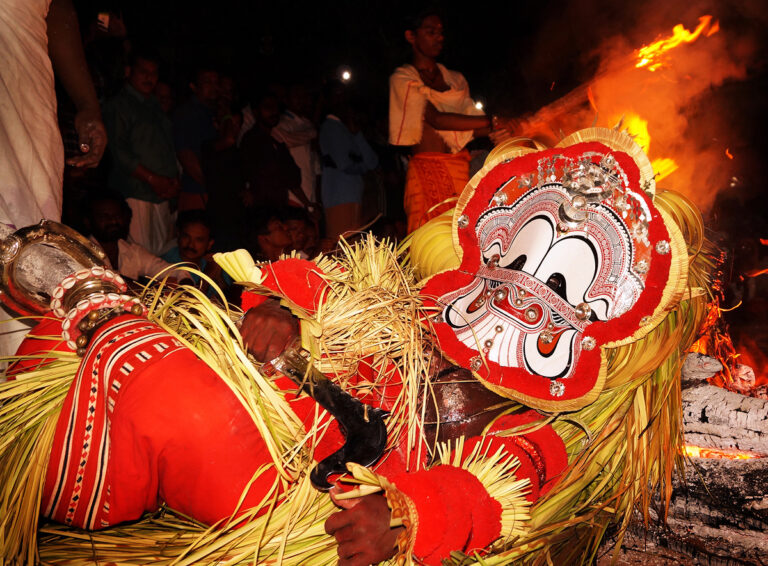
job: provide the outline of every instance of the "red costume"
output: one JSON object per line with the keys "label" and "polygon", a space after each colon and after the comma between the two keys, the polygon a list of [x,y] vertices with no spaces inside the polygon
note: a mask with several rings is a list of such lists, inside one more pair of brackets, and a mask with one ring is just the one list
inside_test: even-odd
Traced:
{"label": "red costume", "polygon": [[[255,472],[272,460],[257,428],[227,384],[174,337],[146,319],[126,313],[108,322],[94,334],[59,416],[41,507],[44,515],[65,524],[86,529],[98,529],[139,518],[144,512],[156,510],[161,503],[209,525],[229,517],[237,508],[238,501]],[[406,449],[403,442],[387,453],[375,468],[409,498],[417,510],[420,521],[413,553],[426,563],[437,564],[453,550],[469,551],[483,548],[500,536],[501,505],[490,497],[482,485],[470,472],[451,466],[438,466],[413,473],[406,472]],[[471,438],[463,448],[467,453],[480,441],[493,454],[500,445],[520,460],[517,476],[530,478],[529,500],[534,501],[567,465],[563,443],[549,426],[522,437],[497,438],[493,433],[538,419],[537,413],[531,411],[499,418],[485,438]],[[277,381],[308,430],[313,426],[315,401],[306,395],[294,396],[296,386],[285,377]],[[274,483],[276,469],[268,467],[250,486],[240,510],[258,505]],[[315,449],[314,459],[318,461],[338,449],[345,440],[334,421]],[[61,342],[28,337],[19,350],[18,355],[41,355],[50,349],[67,347]],[[393,383],[383,400],[367,394],[362,401],[388,410],[400,385]],[[48,318],[31,333],[40,337],[60,334],[60,320]],[[308,297],[321,294],[307,285]],[[28,361],[16,367],[16,373],[29,367]],[[245,298],[246,306],[259,300]]]}

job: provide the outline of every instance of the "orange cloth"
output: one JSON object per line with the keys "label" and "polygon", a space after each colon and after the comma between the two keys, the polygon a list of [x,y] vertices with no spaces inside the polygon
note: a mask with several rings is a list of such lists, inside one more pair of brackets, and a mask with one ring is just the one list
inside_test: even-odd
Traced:
{"label": "orange cloth", "polygon": [[455,205],[455,201],[443,202],[461,194],[469,179],[470,154],[465,149],[455,154],[432,152],[417,153],[410,159],[407,172],[404,202],[404,208],[408,218],[408,233],[412,232],[424,223]]}

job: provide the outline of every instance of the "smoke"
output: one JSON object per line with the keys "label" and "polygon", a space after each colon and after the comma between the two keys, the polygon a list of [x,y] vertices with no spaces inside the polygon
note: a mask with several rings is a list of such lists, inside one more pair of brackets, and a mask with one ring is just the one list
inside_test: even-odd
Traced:
{"label": "smoke", "polygon": [[[612,26],[602,26],[598,16],[599,1],[591,8],[581,3],[577,12],[567,12],[570,28],[583,29],[589,20],[593,32],[602,28],[621,31],[608,34],[582,57],[582,62],[597,61],[595,74],[571,94],[539,111],[535,116],[557,135],[593,125],[612,127],[622,118],[636,116],[646,121],[651,143],[647,149],[650,159],[673,159],[679,168],[659,183],[661,187],[674,189],[685,194],[704,210],[710,207],[718,191],[731,185],[734,177],[742,177],[756,156],[744,139],[744,131],[755,117],[738,113],[738,107],[749,108],[751,99],[761,99],[762,93],[733,86],[753,76],[764,64],[760,58],[766,15],[763,2],[694,2],[683,6],[665,0],[624,5],[622,15],[612,14]],[[662,64],[654,73],[646,67],[637,68],[637,49],[672,34],[673,27],[679,23],[692,32],[699,24],[699,18],[708,14],[712,16],[711,24],[693,43],[684,43],[662,55]],[[591,90],[593,106],[586,103],[587,86]],[[729,159],[727,149],[735,158]]]}

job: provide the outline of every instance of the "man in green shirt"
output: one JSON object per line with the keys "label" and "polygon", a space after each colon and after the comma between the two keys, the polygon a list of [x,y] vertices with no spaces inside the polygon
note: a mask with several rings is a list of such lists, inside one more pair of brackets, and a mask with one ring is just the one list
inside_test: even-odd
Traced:
{"label": "man in green shirt", "polygon": [[109,186],[122,193],[133,212],[130,228],[130,238],[159,256],[170,248],[173,234],[173,221],[168,201],[178,195],[179,183],[171,123],[153,93],[158,81],[159,59],[149,52],[137,52],[133,55],[126,84],[122,90],[105,105],[104,117],[110,141],[109,146],[113,161],[109,176]]}

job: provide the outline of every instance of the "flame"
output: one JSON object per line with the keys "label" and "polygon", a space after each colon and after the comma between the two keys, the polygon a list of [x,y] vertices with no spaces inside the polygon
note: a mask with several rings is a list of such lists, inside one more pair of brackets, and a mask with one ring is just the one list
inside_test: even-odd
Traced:
{"label": "flame", "polygon": [[768,268],[757,270],[752,270],[745,273],[745,276],[748,277],[753,278],[762,275],[768,274]]}
{"label": "flame", "polygon": [[677,163],[671,158],[660,158],[652,161],[652,165],[653,169],[656,174],[655,180],[658,182],[675,172],[679,167]]}
{"label": "flame", "polygon": [[728,158],[732,160],[734,157],[729,150],[729,148],[726,148],[725,153]]}
{"label": "flame", "polygon": [[712,19],[712,15],[706,15],[699,18],[699,24],[693,32],[688,31],[681,23],[674,26],[672,35],[666,38],[661,39],[649,45],[641,47],[637,52],[637,62],[635,66],[638,68],[647,67],[649,71],[654,71],[663,65],[663,55],[668,51],[683,43],[690,43],[696,40],[703,31],[707,38],[719,30],[719,24],[717,21],[710,27],[710,23]]}
{"label": "flame", "polygon": [[748,366],[753,369],[755,376],[754,388],[756,389],[764,385],[768,384],[768,358],[754,338],[744,335],[739,338],[739,342],[735,349],[739,352],[736,359],[736,363]]}
{"label": "flame", "polygon": [[768,246],[768,239],[766,239],[760,238],[760,242],[763,246],[764,245]]}
{"label": "flame", "polygon": [[[621,126],[630,134],[647,155],[649,151],[651,139],[648,128],[648,121],[644,119],[637,114],[632,112],[627,112],[622,116],[620,120],[612,120],[612,122],[620,122]],[[657,182],[667,177],[673,173],[679,168],[677,163],[672,158],[659,158],[652,161],[652,166],[655,173]],[[596,112],[597,110],[590,90],[588,90],[588,97]]]}
{"label": "flame", "polygon": [[635,113],[627,113],[621,120],[625,130],[629,133],[643,150],[647,154],[649,150],[650,142],[650,136],[648,130],[648,122]]}
{"label": "flame", "polygon": [[590,85],[588,88],[587,86],[587,97],[590,104],[595,113],[598,113],[598,111],[593,91]]}
{"label": "flame", "polygon": [[749,459],[758,458],[760,455],[750,452],[724,449],[708,448],[691,445],[684,445],[683,449],[685,456],[693,458],[706,458],[729,459]]}

